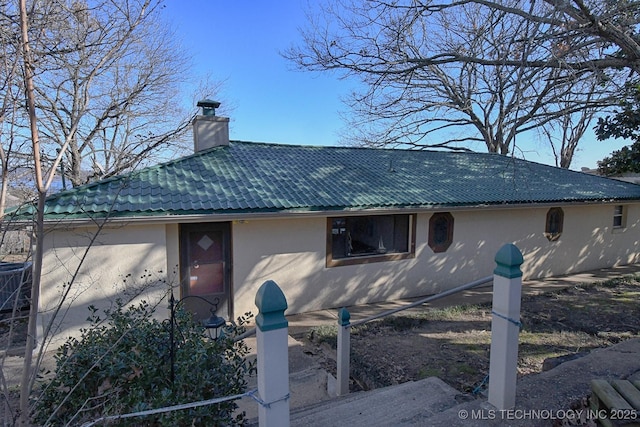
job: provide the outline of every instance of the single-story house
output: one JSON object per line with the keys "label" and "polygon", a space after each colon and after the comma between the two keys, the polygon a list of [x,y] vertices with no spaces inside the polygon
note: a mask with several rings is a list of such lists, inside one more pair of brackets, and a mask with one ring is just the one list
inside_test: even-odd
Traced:
{"label": "single-story house", "polygon": [[194,120],[195,154],[52,195],[46,202],[46,241],[40,305],[40,320],[44,326],[68,289],[70,294],[59,315],[58,333],[68,336],[85,324],[88,306],[104,307],[126,294],[158,304],[160,315],[167,317],[167,293],[169,289],[201,318],[210,314],[202,299],[217,303],[217,314],[229,319],[255,310],[255,292],[265,280],[273,279],[287,296],[289,314],[330,308],[433,294],[493,274],[495,252],[506,243],[515,243],[524,255],[524,280],[640,262],[640,186],[496,154],[316,146],[229,141],[228,119],[205,112]]}

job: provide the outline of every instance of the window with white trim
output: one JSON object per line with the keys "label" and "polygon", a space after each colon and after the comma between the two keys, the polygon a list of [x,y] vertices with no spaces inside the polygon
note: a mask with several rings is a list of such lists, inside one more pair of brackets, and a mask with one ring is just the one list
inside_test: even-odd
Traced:
{"label": "window with white trim", "polygon": [[613,228],[616,229],[621,229],[625,227],[625,210],[623,205],[616,205],[614,207],[613,224]]}

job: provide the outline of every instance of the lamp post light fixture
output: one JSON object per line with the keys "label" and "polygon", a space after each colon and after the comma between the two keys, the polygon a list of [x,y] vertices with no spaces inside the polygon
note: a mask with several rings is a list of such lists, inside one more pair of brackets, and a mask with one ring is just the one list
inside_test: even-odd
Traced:
{"label": "lamp post light fixture", "polygon": [[224,327],[226,323],[225,319],[215,314],[215,310],[211,310],[211,315],[208,319],[203,321],[203,325],[207,331],[209,336],[212,340],[216,340],[224,336]]}
{"label": "lamp post light fixture", "polygon": [[173,384],[175,377],[175,327],[177,324],[175,316],[176,311],[181,303],[188,299],[198,299],[208,304],[212,307],[211,311],[211,316],[207,319],[202,321],[202,324],[206,330],[209,338],[213,340],[216,340],[224,336],[224,328],[226,324],[226,319],[216,315],[217,307],[218,309],[219,299],[215,297],[215,302],[212,302],[200,296],[194,295],[189,295],[177,301],[176,301],[172,290],[169,302],[170,314],[170,352],[171,374],[171,383]]}

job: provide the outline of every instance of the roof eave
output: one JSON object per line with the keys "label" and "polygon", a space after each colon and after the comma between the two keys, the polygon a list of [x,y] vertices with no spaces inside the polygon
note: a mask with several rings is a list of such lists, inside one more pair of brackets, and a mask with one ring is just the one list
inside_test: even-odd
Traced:
{"label": "roof eave", "polygon": [[264,211],[239,211],[224,213],[183,214],[135,215],[125,215],[114,217],[71,218],[59,217],[45,220],[45,227],[50,228],[57,226],[81,227],[102,225],[105,221],[111,224],[152,224],[163,223],[167,224],[182,223],[244,221],[254,219],[271,219],[349,216],[385,214],[400,212],[418,213],[423,212],[483,210],[507,210],[551,206],[576,206],[624,203],[639,203],[640,199],[611,199],[607,200],[588,200],[506,203],[452,204],[444,204],[423,206],[361,207],[348,207],[313,209],[295,209]]}

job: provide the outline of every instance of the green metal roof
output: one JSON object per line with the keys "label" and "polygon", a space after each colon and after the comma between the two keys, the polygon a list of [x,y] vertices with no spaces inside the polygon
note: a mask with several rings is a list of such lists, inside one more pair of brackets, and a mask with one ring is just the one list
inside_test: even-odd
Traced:
{"label": "green metal roof", "polygon": [[633,184],[535,163],[496,154],[480,153],[283,145],[233,141],[227,146],[220,146],[123,176],[115,177],[52,195],[46,202],[46,218],[81,218],[100,216],[122,217],[331,210],[450,207],[535,203],[553,203],[640,200],[640,185]]}

